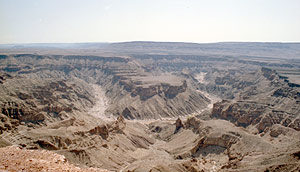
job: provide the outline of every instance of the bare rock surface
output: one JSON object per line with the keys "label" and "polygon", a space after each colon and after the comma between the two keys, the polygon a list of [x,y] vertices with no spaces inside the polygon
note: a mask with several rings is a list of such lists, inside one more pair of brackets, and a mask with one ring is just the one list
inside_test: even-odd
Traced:
{"label": "bare rock surface", "polygon": [[14,146],[9,146],[11,147],[0,148],[0,170],[13,172],[22,171],[31,171],[33,172],[38,171],[61,172],[65,171],[84,172],[109,172],[108,170],[93,168],[80,168],[68,163],[67,159],[62,155],[57,154],[50,151],[42,150],[23,150],[18,147]]}
{"label": "bare rock surface", "polygon": [[[0,146],[5,156],[0,156],[2,165],[0,169],[11,168],[22,170],[24,161],[30,165],[28,171],[37,171],[54,164],[62,169],[67,166],[73,171],[106,169],[112,171],[158,171],[162,172],[213,171],[299,171],[299,153],[300,149],[299,120],[299,84],[297,80],[299,75],[300,61],[295,59],[285,59],[277,58],[280,54],[265,56],[234,53],[221,54],[224,48],[213,49],[219,52],[211,54],[201,53],[204,49],[193,50],[199,45],[179,43],[135,43],[113,44],[104,51],[94,47],[58,50],[54,49],[8,49],[6,54],[0,55]],[[5,166],[6,158],[12,158],[13,165]],[[169,49],[171,45],[177,45],[179,50]],[[34,156],[30,162],[21,158]],[[257,44],[242,44],[248,48]],[[17,144],[20,149],[9,146]],[[42,167],[33,163],[43,163]],[[50,161],[46,158],[52,158],[54,162]],[[228,45],[240,46],[229,43]],[[11,152],[5,155],[5,151]]]}
{"label": "bare rock surface", "polygon": [[[220,102],[215,103],[213,107],[212,113],[212,117],[214,117],[228,120],[235,123],[236,125],[246,127],[251,125],[255,126],[259,133],[265,131],[269,127],[275,124],[280,124],[283,126],[292,128],[298,131],[300,130],[300,125],[299,112],[300,114],[299,104],[300,96],[297,94],[300,93],[299,88],[295,87],[291,87],[282,79],[280,79],[279,75],[275,71],[265,68],[261,68],[261,74],[262,76],[258,79],[261,80],[256,87],[257,88],[247,89],[239,94],[239,97],[232,101],[224,100]],[[265,84],[269,87],[267,87],[261,84]],[[256,93],[253,93],[254,89],[255,89]]]}

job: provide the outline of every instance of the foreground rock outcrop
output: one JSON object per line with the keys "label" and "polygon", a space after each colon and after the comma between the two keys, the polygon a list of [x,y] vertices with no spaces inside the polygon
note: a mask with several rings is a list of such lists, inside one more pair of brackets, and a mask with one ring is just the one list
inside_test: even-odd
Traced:
{"label": "foreground rock outcrop", "polygon": [[82,172],[110,172],[107,170],[95,168],[83,168],[77,167],[69,163],[66,158],[62,155],[57,154],[49,151],[41,150],[23,150],[18,147],[14,146],[9,146],[11,147],[0,148],[0,170],[8,171],[13,172],[23,171],[34,172],[40,171],[59,172],[67,171]]}

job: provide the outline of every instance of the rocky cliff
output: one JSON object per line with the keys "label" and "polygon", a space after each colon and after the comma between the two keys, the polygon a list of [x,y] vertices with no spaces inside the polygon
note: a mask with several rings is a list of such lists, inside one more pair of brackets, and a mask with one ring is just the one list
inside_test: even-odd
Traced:
{"label": "rocky cliff", "polygon": [[169,74],[163,75],[153,75],[146,72],[139,74],[129,70],[125,75],[124,72],[121,74],[115,71],[112,78],[112,83],[108,82],[102,86],[107,89],[107,96],[111,98],[111,104],[106,111],[115,115],[115,116],[122,115],[128,119],[157,119],[171,117],[184,116],[206,107],[209,101],[205,96],[200,93],[192,86],[194,81],[184,77]]}
{"label": "rocky cliff", "polygon": [[[298,131],[300,130],[299,103],[300,97],[299,95],[300,91],[297,87],[292,87],[282,79],[278,75],[276,72],[270,69],[262,68],[261,73],[260,83],[264,83],[264,85],[256,86],[256,93],[252,94],[254,88],[250,88],[240,94],[240,96],[236,100],[230,101],[223,100],[223,101],[214,104],[211,116],[217,118],[225,119],[230,121],[236,124],[236,125],[246,127],[250,125],[256,126],[258,132],[263,132],[268,128],[275,124],[280,124],[283,126],[292,128]],[[266,90],[262,88],[267,87]]]}

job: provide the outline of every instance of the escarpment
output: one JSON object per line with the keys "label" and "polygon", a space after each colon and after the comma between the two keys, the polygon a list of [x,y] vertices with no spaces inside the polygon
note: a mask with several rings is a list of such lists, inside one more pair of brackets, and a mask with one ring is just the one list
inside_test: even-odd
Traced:
{"label": "escarpment", "polygon": [[209,101],[206,97],[190,86],[186,78],[179,77],[174,75],[167,75],[153,76],[148,73],[144,73],[143,75],[133,75],[118,77],[114,77],[113,83],[112,87],[107,88],[108,96],[111,97],[113,102],[107,111],[117,116],[120,114],[129,119],[150,119],[152,118],[157,119],[167,117],[174,117],[187,115],[201,109],[205,108]]}
{"label": "escarpment", "polygon": [[[269,85],[267,90],[256,90],[261,93],[251,94],[253,90],[249,89],[242,92],[237,100],[233,101],[224,100],[220,102],[214,104],[211,116],[214,117],[228,120],[234,123],[239,126],[246,127],[250,125],[256,126],[258,132],[262,132],[268,128],[275,124],[279,124],[283,126],[292,128],[298,131],[300,130],[299,121],[299,103],[300,97],[298,94],[300,91],[298,88],[289,86],[284,80],[280,78],[276,72],[266,68],[261,68],[262,75],[261,82],[266,82],[264,83]],[[244,95],[248,95],[247,96],[246,100]]]}
{"label": "escarpment", "polygon": [[182,83],[182,85],[176,86],[176,85],[174,86],[167,83],[162,83],[159,85],[151,85],[148,87],[138,86],[134,88],[131,88],[132,92],[131,95],[132,97],[139,96],[142,101],[144,101],[156,95],[159,95],[164,94],[166,98],[170,99],[175,97],[180,93],[185,92],[187,88],[187,84],[185,80]]}

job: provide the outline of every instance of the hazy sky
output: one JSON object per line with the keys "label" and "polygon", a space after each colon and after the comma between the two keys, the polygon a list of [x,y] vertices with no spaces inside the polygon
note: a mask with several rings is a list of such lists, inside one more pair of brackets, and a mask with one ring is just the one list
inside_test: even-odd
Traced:
{"label": "hazy sky", "polygon": [[110,42],[133,41],[157,41],[202,42],[245,41],[284,42],[300,42],[300,0],[0,0],[0,43],[23,43],[56,42]]}

